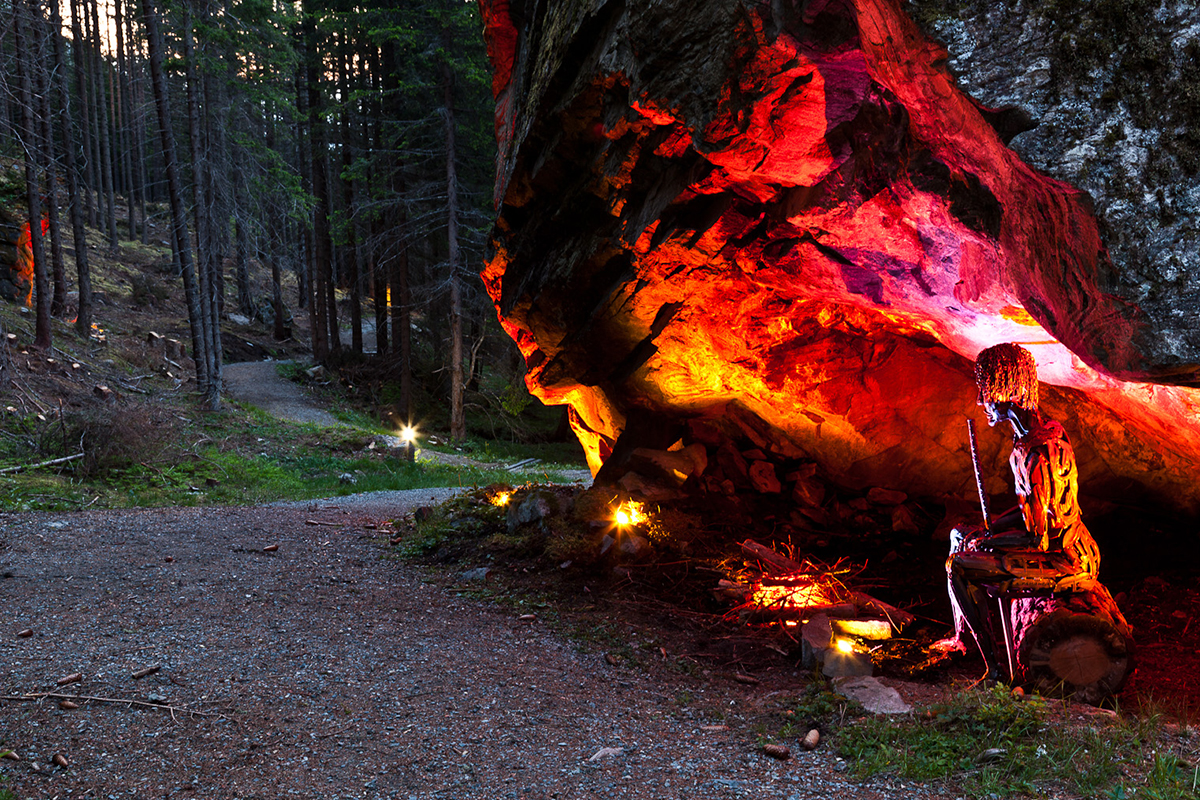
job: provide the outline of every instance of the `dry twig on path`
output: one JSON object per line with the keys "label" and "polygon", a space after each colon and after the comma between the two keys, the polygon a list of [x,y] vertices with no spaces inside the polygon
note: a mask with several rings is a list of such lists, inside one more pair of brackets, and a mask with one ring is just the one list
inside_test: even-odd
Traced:
{"label": "dry twig on path", "polygon": [[122,698],[115,698],[96,696],[67,694],[52,692],[36,692],[17,695],[0,696],[0,700],[14,702],[34,702],[48,698],[60,700],[81,701],[90,701],[106,703],[125,704],[131,706],[144,707],[170,711],[173,718],[176,711],[183,713],[208,717],[224,717],[218,713],[201,711],[180,706],[174,706],[168,704]]}

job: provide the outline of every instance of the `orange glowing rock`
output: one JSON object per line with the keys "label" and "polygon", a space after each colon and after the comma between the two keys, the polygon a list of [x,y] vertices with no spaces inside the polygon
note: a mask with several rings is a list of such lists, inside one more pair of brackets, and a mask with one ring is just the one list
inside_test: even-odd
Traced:
{"label": "orange glowing rock", "polygon": [[[31,305],[34,280],[34,267],[32,253],[30,227],[28,221],[16,219],[0,207],[0,298],[25,305]],[[43,219],[43,235],[47,230],[47,222]]]}

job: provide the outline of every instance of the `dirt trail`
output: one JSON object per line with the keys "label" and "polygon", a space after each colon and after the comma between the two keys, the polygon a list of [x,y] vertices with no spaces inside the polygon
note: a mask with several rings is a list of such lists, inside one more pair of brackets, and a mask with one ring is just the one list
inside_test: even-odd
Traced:
{"label": "dirt trail", "polygon": [[[450,490],[419,490],[383,496],[246,508],[197,508],[0,515],[10,549],[3,554],[0,601],[8,619],[0,636],[1,695],[47,692],[136,700],[163,708],[81,700],[73,711],[60,708],[57,699],[0,702],[0,746],[17,751],[21,761],[0,761],[0,771],[18,798],[136,797],[279,798],[682,798],[828,798],[939,797],[938,791],[886,783],[864,786],[849,782],[826,747],[778,762],[758,753],[752,720],[769,690],[686,676],[666,680],[605,661],[600,652],[582,652],[536,619],[459,597],[424,573],[389,559],[377,525],[415,506],[441,500]],[[160,670],[135,681],[131,673],[157,664]],[[74,672],[82,679],[60,688],[58,680]],[[190,716],[184,709],[200,710],[216,716]],[[59,753],[71,766],[53,765]]]}
{"label": "dirt trail", "polygon": [[328,412],[316,406],[300,387],[279,375],[277,369],[279,362],[273,361],[231,363],[222,366],[222,375],[226,390],[233,399],[251,404],[276,417],[300,423],[310,423],[323,426],[336,426],[342,424]]}

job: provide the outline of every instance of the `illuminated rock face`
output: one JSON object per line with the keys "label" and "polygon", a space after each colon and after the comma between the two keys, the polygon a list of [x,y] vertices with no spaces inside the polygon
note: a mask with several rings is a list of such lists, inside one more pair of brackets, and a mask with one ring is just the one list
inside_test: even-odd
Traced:
{"label": "illuminated rock face", "polygon": [[989,0],[911,0],[915,20],[949,48],[948,66],[971,95],[989,106],[1021,107],[1030,129],[1013,138],[1010,146],[1029,164],[1048,175],[1068,182],[1091,194],[1111,258],[1119,266],[1119,286],[1109,289],[1134,302],[1158,335],[1148,344],[1155,364],[1180,363],[1185,371],[1200,358],[1200,98],[1195,89],[1200,82],[1200,5],[1192,0],[1122,0],[1118,2],[1071,1],[994,3]]}
{"label": "illuminated rock face", "polygon": [[[979,350],[998,341],[1021,341],[1035,354],[1042,379],[1061,388],[1047,392],[1043,409],[1063,422],[1075,441],[1085,493],[1147,491],[1187,510],[1200,506],[1200,399],[1196,364],[1156,360],[1159,332],[1135,303],[1112,292],[1122,285],[1089,209],[1072,187],[1043,176],[1023,163],[941,66],[946,54],[923,37],[894,0],[836,0],[770,4],[736,0],[675,0],[628,4],[595,0],[538,4],[483,0],[497,95],[498,217],[483,278],[502,320],[527,359],[529,388],[547,403],[565,403],[594,469],[620,475],[632,450],[701,442],[718,464],[720,452],[754,450],[783,467],[812,459],[837,482],[937,496],[972,494],[964,417],[976,411],[970,361]],[[985,432],[981,444],[994,492],[1004,491],[1004,436]]]}

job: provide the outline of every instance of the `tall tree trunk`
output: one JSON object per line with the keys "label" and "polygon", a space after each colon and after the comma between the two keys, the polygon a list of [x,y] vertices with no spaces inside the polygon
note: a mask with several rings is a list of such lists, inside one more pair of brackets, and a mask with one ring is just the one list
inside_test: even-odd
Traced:
{"label": "tall tree trunk", "polygon": [[62,34],[62,21],[58,0],[51,0],[50,4],[55,66],[53,81],[59,111],[60,131],[64,156],[64,171],[67,177],[69,210],[74,243],[78,296],[77,314],[75,324],[78,334],[82,337],[89,337],[92,320],[92,303],[88,249],[81,201],[74,140],[70,112],[70,94],[66,89],[65,60],[65,47]]}
{"label": "tall tree trunk", "polygon": [[[295,156],[301,179],[301,188],[311,196],[313,183],[312,179],[311,150],[309,144],[312,134],[306,82],[308,73],[306,65],[299,64],[294,77],[295,97],[298,125]],[[315,260],[313,256],[312,227],[311,223],[300,227],[298,239],[300,246],[300,267],[297,271],[298,285],[298,309],[307,309],[314,357],[317,351],[318,333],[319,329],[312,287],[315,270]],[[307,31],[300,47],[306,47]]]}
{"label": "tall tree trunk", "polygon": [[[412,346],[411,329],[412,307],[409,277],[409,263],[407,241],[402,240],[396,254],[389,262],[389,275],[391,287],[391,317],[393,350],[399,355],[400,404],[407,420],[411,420],[413,408],[412,373]],[[401,214],[401,224],[406,222],[403,214]]]}
{"label": "tall tree trunk", "polygon": [[272,303],[274,315],[274,337],[276,341],[282,341],[288,338],[290,334],[284,316],[284,308],[281,270],[278,256],[272,256],[270,260],[272,280]]}
{"label": "tall tree trunk", "polygon": [[93,46],[96,69],[96,99],[100,146],[100,159],[101,176],[105,198],[103,223],[107,233],[110,250],[115,252],[120,244],[116,225],[114,173],[109,114],[104,81],[108,71],[101,49],[98,5],[100,0],[92,0],[91,7],[94,40]]}
{"label": "tall tree trunk", "polygon": [[103,189],[102,153],[99,134],[102,105],[97,95],[98,58],[94,52],[93,44],[95,37],[89,5],[89,0],[79,0],[84,29],[84,38],[79,55],[85,62],[89,115],[86,125],[90,129],[92,150],[88,155],[91,171],[89,176],[91,187],[95,191],[94,204],[97,219],[91,223],[98,229],[106,215],[104,208],[105,196]]}
{"label": "tall tree trunk", "polygon": [[[10,70],[6,62],[0,70],[0,138],[6,141],[15,142],[19,135],[16,124],[12,116],[12,105],[7,98],[15,97],[16,91],[10,84]],[[0,61],[4,60],[5,55],[10,51],[7,43],[9,26],[0,25]],[[3,380],[3,368],[6,362],[0,362],[0,380]],[[0,359],[5,353],[0,348]]]}
{"label": "tall tree trunk", "polygon": [[151,0],[142,0],[143,19],[146,30],[148,52],[153,90],[159,123],[165,173],[166,172],[174,238],[187,300],[191,336],[199,390],[207,395],[210,380],[207,370],[207,345],[201,324],[202,318],[195,276],[180,179],[165,76],[163,70],[163,53],[157,15]]}
{"label": "tall tree trunk", "polygon": [[[406,188],[402,162],[398,156],[388,167],[388,185],[390,190],[389,233],[385,255],[390,293],[391,331],[392,349],[398,356],[398,367],[400,383],[400,406],[406,420],[411,422],[413,408],[411,342],[411,303],[409,273],[409,236],[407,215],[404,199]],[[381,66],[384,95],[383,105],[387,112],[380,115],[396,121],[402,119],[401,97],[399,72],[394,43],[387,39],[382,46]],[[387,144],[388,152],[397,146],[389,137]]]}
{"label": "tall tree trunk", "polygon": [[[272,299],[274,322],[274,336],[277,341],[282,341],[288,337],[290,333],[286,328],[284,317],[284,308],[282,282],[282,273],[280,265],[281,249],[274,246],[279,240],[292,241],[286,237],[287,223],[284,215],[277,205],[271,205],[267,213],[267,230],[266,237],[272,250],[269,255],[272,281]],[[266,146],[269,151],[274,152],[276,145],[276,115],[272,113],[265,121]],[[263,254],[260,249],[260,261]]]}
{"label": "tall tree trunk", "polygon": [[358,264],[358,245],[355,222],[355,183],[351,176],[354,154],[351,114],[350,58],[348,51],[340,60],[340,79],[343,102],[341,118],[343,203],[345,208],[346,244],[342,251],[342,260],[345,281],[349,284],[351,307],[352,352],[361,355],[363,351],[363,339],[360,284]]}
{"label": "tall tree trunk", "polygon": [[[209,232],[212,239],[208,260],[213,299],[214,326],[218,324],[224,311],[225,295],[224,261],[231,249],[229,226],[232,215],[229,185],[229,176],[233,169],[225,135],[225,128],[230,122],[230,107],[224,86],[209,69],[201,75],[205,113],[201,120],[205,153],[205,195],[210,208],[209,217]],[[205,22],[212,19],[205,1]],[[215,352],[220,353],[219,342]]]}
{"label": "tall tree trunk", "polygon": [[312,265],[312,296],[314,314],[312,334],[314,358],[323,362],[335,347],[336,340],[331,341],[329,334],[332,245],[329,228],[329,202],[326,142],[322,113],[322,99],[319,86],[321,62],[317,47],[317,33],[310,2],[304,2],[305,30],[305,84],[307,96],[307,119],[309,131],[309,152],[314,202],[312,228],[313,232]]}
{"label": "tall tree trunk", "polygon": [[53,127],[54,116],[50,94],[50,77],[47,65],[51,43],[49,37],[53,34],[39,12],[34,19],[34,37],[38,43],[34,67],[37,83],[36,91],[40,105],[41,139],[43,146],[43,163],[46,167],[46,207],[50,239],[52,286],[50,312],[52,317],[61,317],[65,309],[67,292],[64,257],[58,207],[57,153]]}
{"label": "tall tree trunk", "polygon": [[31,248],[33,259],[36,302],[35,335],[34,347],[47,350],[52,345],[49,285],[41,226],[40,170],[37,128],[34,112],[38,105],[33,95],[31,76],[33,70],[33,14],[29,6],[30,0],[13,0],[13,24],[20,99],[22,110],[22,133],[25,155],[25,172]]}
{"label": "tall tree trunk", "polygon": [[[140,242],[145,245],[149,243],[147,204],[150,189],[148,171],[147,141],[143,115],[145,106],[145,98],[143,88],[143,68],[139,67],[136,73],[133,72],[133,64],[136,60],[132,51],[129,56],[131,73],[130,80],[131,108],[135,154],[133,159],[135,184],[138,201],[138,215],[141,221],[140,234]],[[130,32],[130,42],[139,41],[135,38],[134,27],[134,13],[129,13],[126,17]]]}
{"label": "tall tree trunk", "polygon": [[[204,115],[201,120],[204,155],[204,193],[208,207],[208,232],[210,239],[204,262],[208,274],[213,358],[211,378],[217,390],[211,402],[219,403],[223,353],[220,323],[224,308],[224,258],[229,249],[229,223],[231,215],[225,177],[230,168],[224,141],[224,128],[228,123],[228,110],[223,93],[214,89],[215,81],[211,69],[205,69],[201,75]],[[200,0],[203,13],[201,19],[206,24],[212,21],[209,0]],[[206,51],[209,45],[206,40],[204,44]]]}
{"label": "tall tree trunk", "polygon": [[372,224],[371,240],[373,244],[368,250],[368,272],[370,276],[376,339],[376,353],[380,355],[386,354],[389,350],[388,301],[388,285],[385,273],[381,266],[378,258],[379,244],[383,237],[383,226],[377,218]]}
{"label": "tall tree trunk", "polygon": [[79,116],[84,166],[83,202],[89,226],[96,227],[98,218],[96,203],[92,193],[96,185],[95,174],[95,158],[92,134],[93,130],[90,96],[90,69],[85,74],[86,55],[88,51],[81,22],[81,13],[79,0],[70,0],[72,37],[72,58],[75,81],[76,95],[79,99]]}
{"label": "tall tree trunk", "polygon": [[339,276],[337,266],[337,248],[333,242],[331,225],[333,208],[333,173],[329,160],[327,130],[322,121],[321,128],[323,132],[322,140],[326,143],[322,150],[324,157],[322,161],[324,184],[324,204],[325,208],[323,229],[327,253],[323,283],[325,290],[326,314],[329,348],[331,353],[341,352],[341,340],[339,314],[337,304],[337,292]]}
{"label": "tall tree trunk", "polygon": [[[58,198],[59,192],[55,162],[57,158],[55,151],[52,124],[53,115],[50,108],[47,87],[42,80],[39,90],[43,103],[41,112],[42,122],[42,141],[46,143],[45,163],[49,166],[46,170],[46,184],[45,209],[47,216],[50,245],[50,260],[52,281],[51,298],[51,317],[62,317],[66,306],[67,286],[60,220],[58,209]],[[41,77],[48,78],[44,71],[39,69]]]}
{"label": "tall tree trunk", "polygon": [[[375,321],[376,353],[382,355],[388,353],[390,340],[388,321],[388,283],[381,252],[385,241],[384,218],[382,214],[373,214],[370,225],[369,244],[367,251],[368,273],[370,277]],[[372,46],[369,51],[370,73],[374,78],[375,84],[371,104],[370,147],[376,159],[381,158],[384,151],[382,146],[384,97],[381,90],[385,87],[380,48]],[[372,169],[367,188],[368,197],[378,197],[388,185],[381,178],[379,169]]]}
{"label": "tall tree trunk", "polygon": [[129,84],[129,72],[131,58],[127,57],[125,30],[128,23],[128,14],[124,13],[122,0],[114,0],[114,17],[117,51],[117,95],[121,112],[118,118],[118,132],[123,143],[121,166],[126,202],[128,230],[128,238],[135,241],[138,237],[136,223],[136,197],[134,173],[134,155],[136,151],[133,134],[131,95]]}
{"label": "tall tree trunk", "polygon": [[[449,63],[443,59],[441,66],[444,87],[447,205],[448,268],[450,287],[450,308],[451,414],[450,435],[453,440],[465,439],[466,431],[463,401],[464,386],[463,365],[463,332],[461,284],[458,275],[459,250],[458,225],[454,91],[453,73]],[[447,27],[446,46],[450,45]]]}
{"label": "tall tree trunk", "polygon": [[216,379],[216,370],[214,340],[219,337],[219,325],[214,325],[215,316],[211,266],[208,261],[212,253],[211,221],[209,215],[210,206],[205,200],[203,190],[209,165],[204,156],[201,132],[200,88],[196,65],[197,59],[193,34],[194,25],[190,2],[186,6],[183,34],[188,110],[187,114],[193,171],[193,212],[196,230],[198,283],[202,335],[205,341],[205,369],[208,380],[202,388],[205,403],[214,408],[219,406],[219,383]]}
{"label": "tall tree trunk", "polygon": [[236,228],[236,243],[235,270],[238,298],[238,306],[241,313],[247,316],[253,316],[254,309],[249,270],[249,255],[251,251],[250,232],[250,210],[248,206],[242,170],[238,169],[234,178],[234,213]]}

